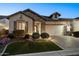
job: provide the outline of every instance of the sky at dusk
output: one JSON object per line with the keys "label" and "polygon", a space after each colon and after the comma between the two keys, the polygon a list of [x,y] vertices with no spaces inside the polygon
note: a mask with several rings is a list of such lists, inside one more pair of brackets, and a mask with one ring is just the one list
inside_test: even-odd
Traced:
{"label": "sky at dusk", "polygon": [[22,11],[29,8],[30,9],[41,15],[49,16],[50,15],[55,12],[59,12],[60,13],[62,18],[74,18],[79,17],[79,4],[75,3],[0,3],[0,15],[9,15],[15,13],[19,11]]}

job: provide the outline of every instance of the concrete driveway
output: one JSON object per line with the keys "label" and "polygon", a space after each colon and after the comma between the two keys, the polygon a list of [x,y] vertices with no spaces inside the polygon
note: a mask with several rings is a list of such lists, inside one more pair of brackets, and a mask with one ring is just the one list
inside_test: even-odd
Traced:
{"label": "concrete driveway", "polygon": [[55,36],[52,40],[53,42],[59,46],[64,49],[79,49],[79,38],[72,37],[68,36]]}

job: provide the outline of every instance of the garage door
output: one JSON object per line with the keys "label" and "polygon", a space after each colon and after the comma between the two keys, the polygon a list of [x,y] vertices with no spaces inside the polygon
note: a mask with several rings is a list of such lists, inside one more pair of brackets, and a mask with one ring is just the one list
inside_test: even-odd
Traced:
{"label": "garage door", "polygon": [[50,34],[51,35],[63,35],[64,25],[46,25],[46,32]]}
{"label": "garage door", "polygon": [[73,29],[74,33],[75,31],[79,31],[79,21],[73,21]]}

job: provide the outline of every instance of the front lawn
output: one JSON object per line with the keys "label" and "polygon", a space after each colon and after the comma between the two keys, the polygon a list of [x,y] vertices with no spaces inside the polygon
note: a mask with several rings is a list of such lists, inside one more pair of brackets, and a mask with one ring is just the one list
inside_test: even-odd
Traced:
{"label": "front lawn", "polygon": [[61,48],[52,42],[51,41],[47,41],[43,40],[44,41],[37,40],[39,41],[29,42],[25,42],[27,41],[21,42],[16,42],[8,46],[5,52],[5,53],[9,53],[9,55],[23,54],[32,53],[41,52],[50,51],[63,50]]}

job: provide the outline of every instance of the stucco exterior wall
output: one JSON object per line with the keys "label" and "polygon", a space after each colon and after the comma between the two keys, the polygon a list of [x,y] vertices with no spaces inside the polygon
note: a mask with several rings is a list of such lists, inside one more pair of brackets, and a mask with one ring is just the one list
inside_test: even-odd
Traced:
{"label": "stucco exterior wall", "polygon": [[45,22],[42,22],[41,25],[41,33],[45,32]]}
{"label": "stucco exterior wall", "polygon": [[[18,13],[20,14],[17,14],[9,18],[9,32],[12,33],[14,29],[14,21],[20,20],[24,20],[24,21],[28,22],[28,33],[30,33],[30,35],[33,31],[33,20],[30,18],[22,14]],[[22,15],[22,19],[20,19],[20,16]]]}
{"label": "stucco exterior wall", "polygon": [[36,21],[34,22],[40,22],[41,24],[40,28],[41,26],[41,32],[45,32],[45,23],[44,19],[33,13],[29,11],[28,12],[24,12],[25,14],[30,16],[31,17]]}

